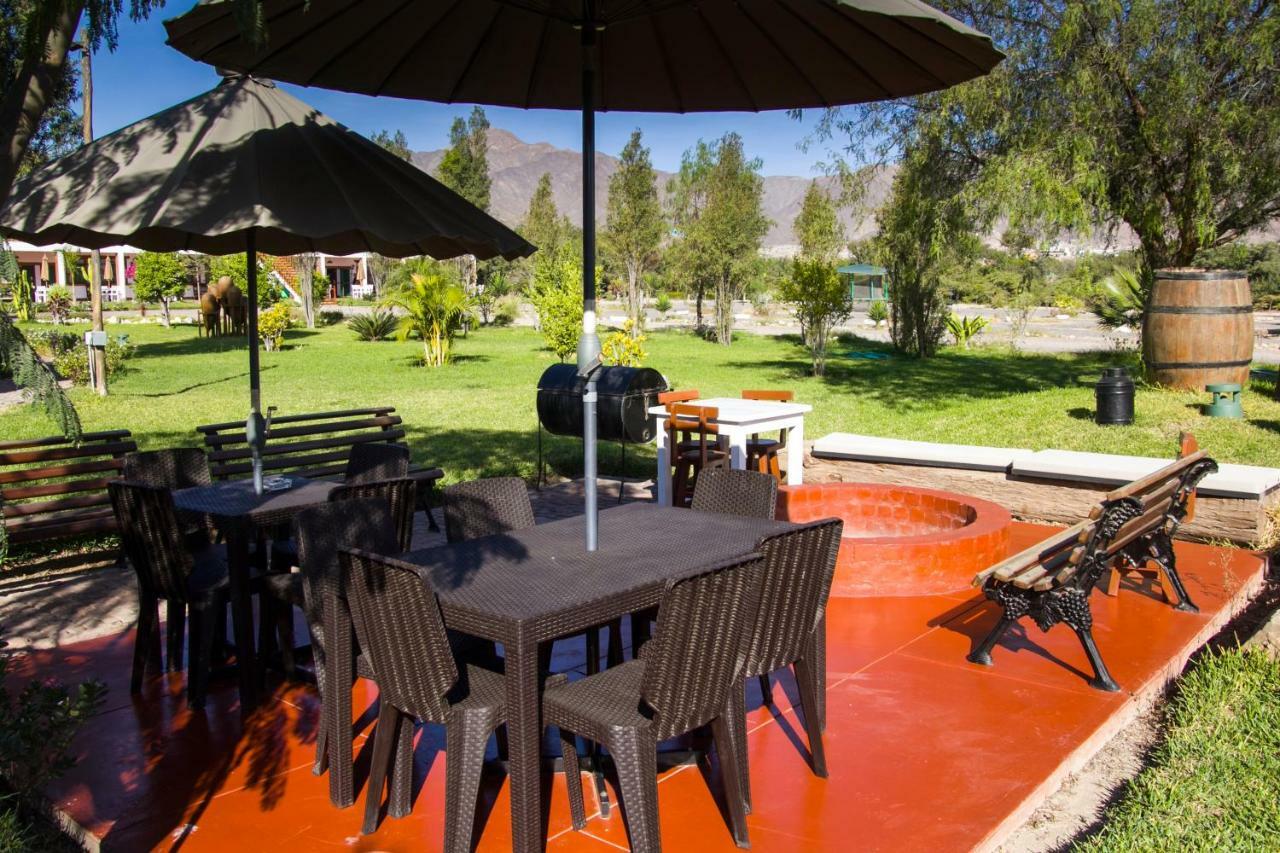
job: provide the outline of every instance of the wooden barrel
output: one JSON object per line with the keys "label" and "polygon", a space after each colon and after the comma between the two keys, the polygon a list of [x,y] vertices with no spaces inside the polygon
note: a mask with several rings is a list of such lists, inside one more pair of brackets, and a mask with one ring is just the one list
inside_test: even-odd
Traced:
{"label": "wooden barrel", "polygon": [[1213,383],[1247,383],[1253,351],[1254,336],[1251,291],[1246,274],[1241,272],[1190,270],[1158,270],[1156,275],[1143,332],[1144,353],[1148,378],[1164,386],[1203,392],[1206,385]]}

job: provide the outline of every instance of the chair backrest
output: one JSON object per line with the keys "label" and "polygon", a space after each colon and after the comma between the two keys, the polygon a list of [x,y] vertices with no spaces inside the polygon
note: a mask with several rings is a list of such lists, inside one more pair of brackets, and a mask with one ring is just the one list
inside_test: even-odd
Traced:
{"label": "chair backrest", "polygon": [[376,481],[404,478],[408,475],[410,467],[410,452],[408,447],[404,445],[384,443],[366,443],[353,445],[350,452],[344,477],[345,484],[357,484]]}
{"label": "chair backrest", "polygon": [[660,604],[654,638],[646,648],[641,697],[652,711],[656,737],[661,740],[706,724],[721,713],[730,689],[737,684],[742,660],[743,640],[759,604],[762,561],[757,553],[747,557],[723,563],[697,576],[670,583]]}
{"label": "chair backrest", "polygon": [[660,405],[669,406],[674,403],[686,402],[699,399],[701,393],[695,389],[688,389],[684,390],[673,390],[661,392],[657,395],[657,403]]}
{"label": "chair backrest", "polygon": [[455,543],[532,527],[536,524],[527,486],[522,479],[515,477],[500,477],[475,480],[446,487],[443,491],[446,538],[448,542]]}
{"label": "chair backrest", "polygon": [[843,525],[839,519],[825,519],[807,523],[794,529],[768,537],[757,548],[764,556],[761,587],[761,604],[747,638],[744,676],[750,677],[771,672],[800,658],[813,635],[815,627],[824,614],[832,583]]}
{"label": "chair backrest", "polygon": [[171,489],[179,489],[209,485],[213,482],[207,454],[200,448],[166,448],[157,450],[131,452],[124,456],[121,475],[124,480]]}
{"label": "chair backrest", "polygon": [[691,506],[692,510],[774,520],[777,502],[777,481],[771,475],[754,471],[719,468],[702,471],[697,479]]}
{"label": "chair backrest", "polygon": [[718,435],[718,425],[711,422],[718,417],[718,408],[677,404],[668,405],[669,416],[665,426],[670,432],[669,446],[675,447],[682,443],[687,447],[691,443],[695,445],[704,463],[713,440],[709,437]]}
{"label": "chair backrest", "polygon": [[410,550],[413,532],[413,520],[416,508],[416,480],[405,478],[347,484],[335,488],[329,495],[330,503],[366,498],[376,498],[384,501],[389,505],[395,533],[395,553]]}
{"label": "chair backrest", "polygon": [[794,400],[794,392],[789,390],[744,390],[741,395],[741,399],[752,400],[772,401],[783,402],[789,402]]}
{"label": "chair backrest", "polygon": [[358,547],[376,553],[400,553],[392,504],[384,497],[375,495],[363,497],[353,496],[308,508],[297,513],[292,521],[303,582],[305,609],[309,625],[321,626],[325,596],[342,594],[341,575],[338,559],[339,548]]}
{"label": "chair backrest", "polygon": [[124,552],[135,571],[142,591],[163,599],[184,602],[188,599],[188,579],[193,563],[185,544],[171,493],[168,488],[114,479],[108,486],[109,496],[117,522]]}
{"label": "chair backrest", "polygon": [[362,550],[342,549],[339,554],[344,583],[360,646],[377,674],[380,697],[400,710],[420,718],[441,721],[448,707],[445,697],[458,679],[458,672],[447,637],[435,594],[413,568]]}

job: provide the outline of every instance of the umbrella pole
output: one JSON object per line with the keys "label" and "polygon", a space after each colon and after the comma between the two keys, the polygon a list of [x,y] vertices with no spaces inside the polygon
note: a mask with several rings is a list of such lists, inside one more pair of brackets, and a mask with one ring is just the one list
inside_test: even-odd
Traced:
{"label": "umbrella pole", "polygon": [[596,332],[595,255],[596,251],[595,216],[595,103],[593,53],[596,32],[589,19],[582,26],[582,89],[583,101],[582,120],[583,150],[583,250],[582,284],[583,288],[583,331],[578,345],[577,358],[578,375],[587,379],[583,400],[584,490],[587,551],[595,551],[598,547],[597,451],[597,390],[596,375],[600,365],[600,342]]}
{"label": "umbrella pole", "polygon": [[260,413],[260,373],[258,343],[258,291],[256,257],[256,235],[253,229],[248,230],[246,240],[247,318],[246,329],[248,339],[251,409],[246,422],[246,440],[251,452],[255,493],[262,495],[263,489],[262,451],[265,445],[266,426]]}

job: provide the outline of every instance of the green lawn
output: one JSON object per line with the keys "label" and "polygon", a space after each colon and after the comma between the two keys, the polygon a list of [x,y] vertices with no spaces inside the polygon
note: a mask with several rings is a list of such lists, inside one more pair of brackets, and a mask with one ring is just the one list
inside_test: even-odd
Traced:
{"label": "green lawn", "polygon": [[1280,683],[1280,662],[1270,659],[1260,650],[1234,650],[1206,655],[1183,676],[1168,711],[1168,729],[1153,754],[1151,765],[1130,783],[1118,805],[1107,812],[1100,834],[1075,849],[1082,851],[1274,851],[1280,844]]}
{"label": "green lawn", "polygon": [[[948,350],[927,362],[896,358],[868,360],[833,355],[825,379],[810,377],[807,357],[794,339],[741,335],[727,348],[686,333],[664,332],[650,336],[648,364],[662,371],[677,388],[698,388],[704,396],[736,395],[750,387],[787,387],[815,408],[805,427],[810,439],[835,431],[975,444],[1069,449],[1172,456],[1178,431],[1190,428],[1218,460],[1280,466],[1280,403],[1272,402],[1269,386],[1245,395],[1246,422],[1207,419],[1198,412],[1207,395],[1140,389],[1137,398],[1137,422],[1131,427],[1099,428],[1092,423],[1093,383],[1103,367],[1128,358],[1114,353],[1060,356],[1010,353],[1000,349]],[[416,342],[360,343],[343,325],[319,329],[290,331],[284,352],[262,354],[263,401],[286,413],[390,404],[403,416],[417,460],[442,466],[449,481],[493,474],[534,475],[536,455],[535,387],[540,373],[555,361],[531,329],[482,329],[456,342],[457,363],[437,371],[416,365],[421,349]],[[247,352],[224,339],[198,339],[195,328],[147,326],[121,327],[139,347],[126,372],[114,379],[111,396],[101,400],[83,388],[71,392],[87,430],[129,428],[144,448],[196,443],[195,425],[239,418],[247,411]],[[49,434],[51,425],[37,412],[24,407],[0,415],[0,436],[15,438]],[[559,474],[580,472],[580,443],[569,438],[549,441],[549,460]],[[628,452],[629,474],[651,474],[652,449]],[[883,348],[865,341],[849,340],[835,347],[835,353]],[[602,451],[602,470],[616,472],[618,453],[607,445]]]}

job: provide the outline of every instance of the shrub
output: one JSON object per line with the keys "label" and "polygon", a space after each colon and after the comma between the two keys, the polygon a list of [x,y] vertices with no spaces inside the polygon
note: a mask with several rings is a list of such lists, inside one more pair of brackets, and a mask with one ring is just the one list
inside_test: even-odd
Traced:
{"label": "shrub", "polygon": [[391,310],[375,309],[369,313],[363,313],[354,316],[347,321],[347,325],[356,335],[359,340],[372,342],[386,340],[394,334],[399,322],[395,314]]}
{"label": "shrub", "polygon": [[491,321],[491,325],[499,327],[507,327],[513,325],[518,317],[520,301],[518,297],[511,295],[501,298],[497,303]]}
{"label": "shrub", "polygon": [[1150,292],[1140,273],[1127,269],[1118,269],[1115,273],[1104,281],[1099,295],[1092,306],[1102,325],[1109,328],[1129,327],[1136,330],[1142,328],[1143,309]]}
{"label": "shrub", "polygon": [[963,317],[952,314],[947,319],[948,330],[954,338],[957,344],[966,349],[969,348],[971,340],[983,331],[988,326],[988,321],[981,316]]}
{"label": "shrub", "polygon": [[170,313],[170,303],[182,296],[188,286],[188,277],[186,268],[176,253],[164,253],[144,252],[136,259],[136,276],[134,282],[135,296],[142,302],[161,302],[163,322],[166,327],[171,326]]}
{"label": "shrub", "polygon": [[26,336],[28,341],[36,352],[45,358],[52,359],[60,355],[71,352],[82,346],[82,338],[77,334],[54,329],[33,331]]}
{"label": "shrub", "polygon": [[259,315],[258,324],[258,333],[264,349],[269,352],[279,350],[282,346],[285,332],[293,323],[290,307],[287,303],[278,303]]}
{"label": "shrub", "polygon": [[660,314],[664,315],[672,309],[672,300],[670,296],[665,290],[657,294],[654,305],[655,308]]}
{"label": "shrub", "polygon": [[876,300],[868,307],[868,318],[877,326],[889,319],[889,313],[887,305],[884,300]]}
{"label": "shrub", "polygon": [[321,326],[325,326],[336,325],[343,322],[345,316],[341,311],[331,310],[323,310],[318,313],[317,318]]}
{"label": "shrub", "polygon": [[813,374],[817,376],[824,376],[827,344],[832,329],[849,316],[851,309],[848,292],[832,265],[823,260],[795,259],[790,277],[782,282],[781,293],[784,300],[794,304],[804,332],[804,340],[811,353]]}
{"label": "shrub", "polygon": [[648,356],[643,346],[648,337],[642,334],[632,337],[632,331],[633,327],[631,319],[627,319],[624,323],[622,329],[607,336],[602,345],[602,359],[606,364],[633,367],[640,367]]}
{"label": "shrub", "polygon": [[534,282],[530,295],[539,319],[539,329],[547,346],[562,362],[576,353],[583,317],[581,270],[577,259],[570,253],[563,253],[565,257],[557,258],[550,256],[535,267]]}
{"label": "shrub", "polygon": [[435,367],[444,366],[451,361],[451,344],[465,323],[474,318],[474,301],[466,294],[453,269],[433,261],[423,261],[410,268],[407,279],[386,297],[386,303],[402,308],[405,314],[399,318],[399,338],[404,341],[412,334],[417,334],[424,344],[424,364]]}
{"label": "shrub", "polygon": [[[72,380],[76,385],[88,385],[90,381],[87,346],[79,344],[56,355],[53,359],[54,368],[61,377]],[[104,351],[107,376],[111,377],[122,369],[126,360],[132,355],[133,348],[123,336],[109,339]]]}
{"label": "shrub", "polygon": [[73,294],[69,288],[63,285],[56,285],[48,289],[46,307],[54,322],[58,324],[64,323],[70,314],[74,304]]}

